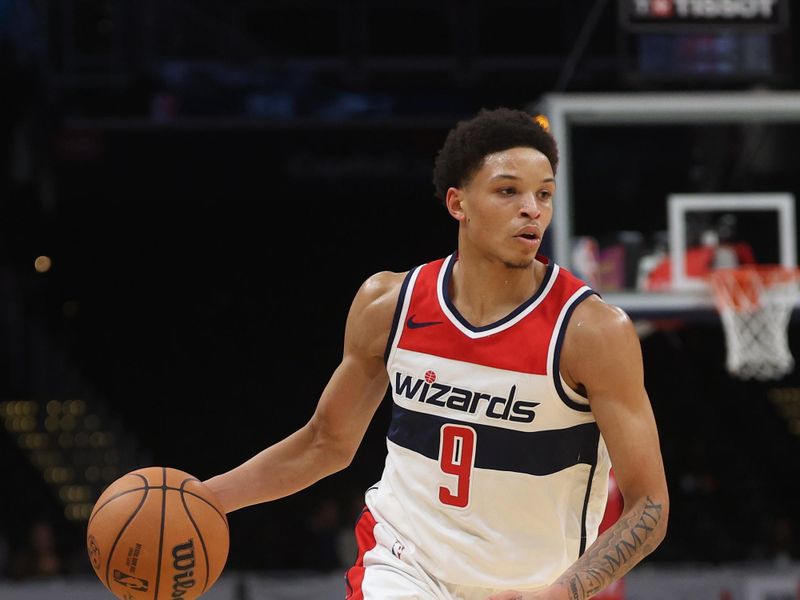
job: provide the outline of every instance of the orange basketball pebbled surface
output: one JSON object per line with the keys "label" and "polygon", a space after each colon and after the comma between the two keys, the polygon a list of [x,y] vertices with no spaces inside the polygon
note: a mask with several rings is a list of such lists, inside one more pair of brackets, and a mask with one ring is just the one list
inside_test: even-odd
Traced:
{"label": "orange basketball pebbled surface", "polygon": [[130,472],[113,482],[102,494],[95,504],[87,526],[87,550],[92,567],[103,584],[120,600],[157,600],[176,599],[191,600],[199,597],[215,583],[224,568],[229,548],[229,532],[227,519],[217,498],[195,477],[177,469],[155,466]]}

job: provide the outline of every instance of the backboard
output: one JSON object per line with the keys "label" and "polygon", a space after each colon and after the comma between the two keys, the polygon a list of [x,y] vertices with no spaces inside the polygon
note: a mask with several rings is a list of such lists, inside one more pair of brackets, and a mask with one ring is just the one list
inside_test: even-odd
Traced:
{"label": "backboard", "polygon": [[[580,223],[587,206],[594,200],[584,191],[576,195],[576,174],[581,173],[586,164],[575,159],[587,139],[604,135],[610,148],[593,156],[592,160],[601,161],[611,177],[626,178],[638,167],[622,163],[614,153],[636,129],[658,129],[658,137],[641,136],[642,155],[661,142],[660,137],[668,138],[666,143],[678,144],[690,163],[693,150],[691,136],[675,137],[673,131],[706,130],[710,128],[741,128],[749,131],[762,127],[761,134],[768,136],[786,131],[791,137],[800,132],[800,92],[743,92],[715,93],[694,92],[690,93],[548,94],[529,111],[547,115],[560,151],[560,162],[557,174],[557,204],[550,233],[554,261],[578,273],[574,259],[575,246],[582,234]],[[743,185],[736,189],[713,189],[706,180],[695,189],[684,181],[672,188],[659,188],[638,190],[633,195],[647,193],[646,202],[642,201],[640,211],[657,215],[660,226],[667,230],[669,197],[703,193],[707,198],[724,191],[746,196],[753,202],[765,200],[764,211],[738,204],[737,208],[754,214],[771,213],[776,226],[772,237],[780,241],[779,260],[796,261],[796,228],[793,215],[793,202],[787,194],[796,193],[793,185],[785,186],[764,176],[758,186],[750,189]],[[631,288],[600,290],[605,299],[631,313],[643,316],[654,314],[683,316],[698,312],[715,313],[711,291],[701,286],[679,286],[654,291]],[[753,152],[755,162],[768,163],[772,155],[757,147]],[[674,205],[687,216],[693,211],[678,202]],[[576,165],[582,170],[574,172]]]}

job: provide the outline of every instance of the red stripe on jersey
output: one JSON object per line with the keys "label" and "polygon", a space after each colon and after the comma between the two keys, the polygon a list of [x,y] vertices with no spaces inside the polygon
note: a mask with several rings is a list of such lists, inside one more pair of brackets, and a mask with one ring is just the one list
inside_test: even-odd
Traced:
{"label": "red stripe on jersey", "polygon": [[[532,311],[512,326],[483,337],[471,338],[459,329],[443,310],[438,297],[438,280],[445,258],[422,266],[415,282],[398,346],[403,349],[506,370],[534,374],[546,374],[549,344],[561,310],[572,294],[586,284],[563,268],[559,269],[552,286],[546,295]],[[409,327],[408,320],[413,319],[412,325],[422,323],[426,325],[422,327]]]}
{"label": "red stripe on jersey", "polygon": [[365,508],[362,513],[355,527],[355,535],[358,547],[358,555],[355,565],[348,570],[345,576],[347,585],[346,596],[346,600],[363,600],[363,594],[362,587],[365,569],[363,562],[365,553],[377,546],[374,534],[374,530],[376,522],[370,511]]}

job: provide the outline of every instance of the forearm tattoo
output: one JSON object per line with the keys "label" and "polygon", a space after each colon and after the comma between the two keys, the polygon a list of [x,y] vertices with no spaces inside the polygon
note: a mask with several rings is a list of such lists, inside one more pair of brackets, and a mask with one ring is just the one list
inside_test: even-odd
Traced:
{"label": "forearm tattoo", "polygon": [[623,575],[655,548],[655,533],[661,523],[662,505],[656,503],[648,496],[640,510],[620,519],[614,526],[593,544],[581,558],[560,578],[559,583],[567,588],[570,600],[586,600]]}

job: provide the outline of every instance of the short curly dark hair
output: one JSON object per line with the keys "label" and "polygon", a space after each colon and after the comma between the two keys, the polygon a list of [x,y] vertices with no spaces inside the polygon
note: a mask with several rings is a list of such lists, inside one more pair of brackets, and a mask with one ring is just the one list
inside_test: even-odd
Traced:
{"label": "short curly dark hair", "polygon": [[443,146],[436,157],[433,175],[436,196],[444,202],[448,188],[465,186],[482,165],[485,157],[490,154],[517,147],[531,147],[541,152],[548,158],[555,174],[558,162],[558,152],[556,142],[552,135],[527,112],[507,108],[487,109],[483,108],[475,117],[459,122],[448,134]]}

